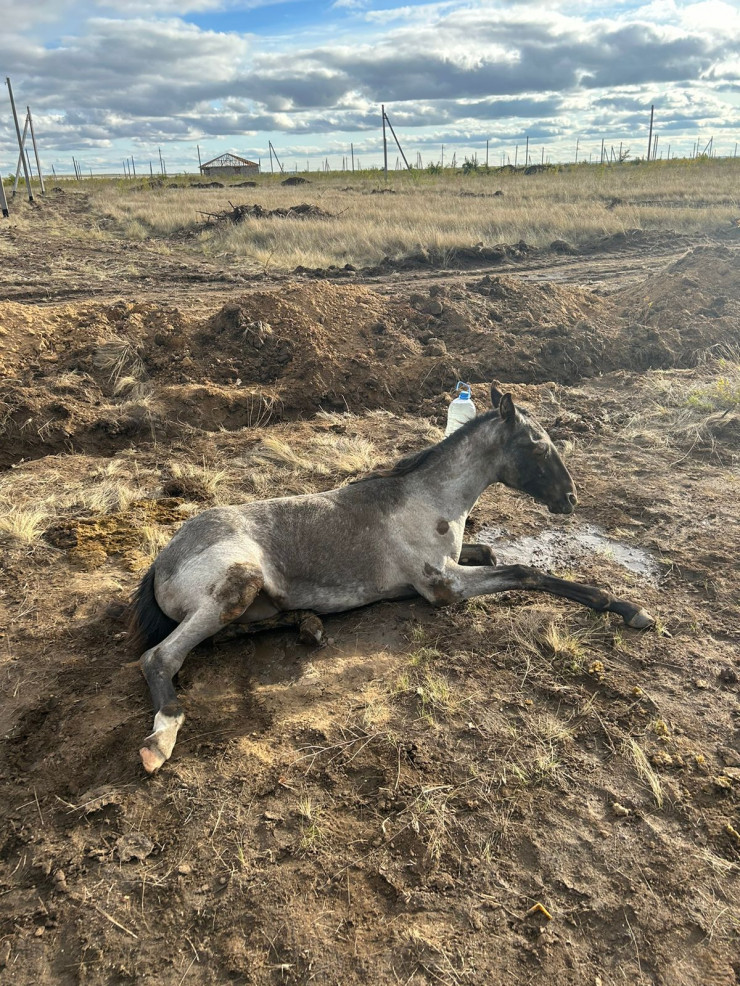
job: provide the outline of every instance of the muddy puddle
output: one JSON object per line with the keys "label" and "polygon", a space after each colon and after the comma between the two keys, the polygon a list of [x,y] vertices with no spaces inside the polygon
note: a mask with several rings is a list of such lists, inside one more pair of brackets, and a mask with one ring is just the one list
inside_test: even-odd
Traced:
{"label": "muddy puddle", "polygon": [[649,552],[609,537],[604,529],[596,525],[570,526],[563,528],[546,530],[535,536],[524,536],[514,539],[508,538],[504,530],[494,526],[483,528],[477,537],[480,541],[493,547],[500,562],[507,564],[517,563],[531,565],[539,568],[561,570],[569,568],[583,559],[597,554],[654,584],[658,582],[661,572],[659,563]]}

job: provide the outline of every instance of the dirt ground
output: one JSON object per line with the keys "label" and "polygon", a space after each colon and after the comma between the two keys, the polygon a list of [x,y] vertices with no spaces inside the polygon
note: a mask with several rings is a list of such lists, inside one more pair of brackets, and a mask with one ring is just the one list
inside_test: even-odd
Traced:
{"label": "dirt ground", "polygon": [[[518,252],[459,270],[420,269],[270,277],[216,267],[173,240],[170,250],[96,235],[83,198],[65,192],[38,209],[34,239],[18,224],[0,230],[0,722],[4,739],[0,775],[0,982],[16,984],[492,984],[730,986],[740,981],[740,594],[738,590],[740,471],[740,230],[696,239],[626,236],[579,255]],[[156,553],[185,518],[210,505],[327,488],[438,439],[456,380],[469,380],[481,409],[495,379],[538,416],[565,455],[581,500],[574,518],[555,518],[529,499],[499,487],[486,492],[471,516],[470,539],[639,601],[658,616],[658,630],[644,633],[549,596],[512,592],[435,611],[424,602],[386,603],[326,620],[327,647],[310,651],[290,631],[208,642],[189,657],[177,681],[187,717],[171,760],[153,777],[144,776],[136,750],[152,725],[149,696],[126,639],[123,604]]]}

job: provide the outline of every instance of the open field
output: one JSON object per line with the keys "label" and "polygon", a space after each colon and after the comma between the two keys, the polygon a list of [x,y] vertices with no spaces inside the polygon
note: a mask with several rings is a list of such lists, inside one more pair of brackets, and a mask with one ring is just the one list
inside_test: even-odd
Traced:
{"label": "open field", "polygon": [[[371,178],[287,188],[143,189],[70,182],[32,210],[25,205],[0,230],[0,714],[4,739],[0,775],[0,982],[16,984],[458,984],[736,984],[740,978],[740,594],[740,248],[736,162],[719,162],[700,173],[677,167],[519,176],[474,174],[454,185],[394,178],[395,195],[373,195]],[[122,605],[155,555],[186,517],[211,505],[329,488],[441,438],[449,392],[459,378],[470,380],[481,409],[494,378],[537,415],[562,450],[581,499],[573,518],[554,517],[528,498],[497,487],[486,492],[471,515],[469,539],[490,542],[504,559],[526,561],[639,600],[659,618],[658,631],[641,634],[555,598],[515,592],[434,611],[426,602],[386,603],[325,620],[328,647],[309,651],[290,631],[204,644],[185,662],[177,683],[187,716],[172,758],[155,777],[143,777],[136,750],[152,725],[148,692],[127,643]],[[196,212],[229,209],[229,201],[278,208],[308,202],[339,218],[251,220],[201,229]]]}

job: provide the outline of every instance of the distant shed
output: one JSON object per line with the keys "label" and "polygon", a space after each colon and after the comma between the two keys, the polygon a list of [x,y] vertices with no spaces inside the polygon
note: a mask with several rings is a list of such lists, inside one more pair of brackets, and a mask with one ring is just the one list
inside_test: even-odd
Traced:
{"label": "distant shed", "polygon": [[209,177],[223,176],[222,177],[259,174],[259,164],[230,153],[226,153],[203,164],[200,169],[202,175]]}

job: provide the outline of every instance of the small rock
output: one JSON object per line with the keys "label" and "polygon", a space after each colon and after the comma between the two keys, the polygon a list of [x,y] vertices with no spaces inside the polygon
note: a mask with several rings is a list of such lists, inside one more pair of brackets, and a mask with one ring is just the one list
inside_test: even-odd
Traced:
{"label": "small rock", "polygon": [[132,860],[142,860],[148,857],[154,849],[154,843],[147,836],[142,833],[132,833],[130,834],[121,836],[116,843],[116,851],[121,862],[128,862]]}
{"label": "small rock", "polygon": [[192,874],[192,866],[188,863],[181,863],[177,868],[177,873],[184,876]]}
{"label": "small rock", "polygon": [[431,315],[440,315],[444,310],[444,305],[436,298],[431,300],[426,304],[425,308],[425,312]]}
{"label": "small rock", "polygon": [[626,817],[632,814],[631,810],[627,808],[618,802],[614,802],[612,805],[612,809],[615,814],[619,817]]}
{"label": "small rock", "polygon": [[697,689],[704,690],[708,689],[710,687],[709,683],[706,679],[702,678],[698,678],[694,680],[694,684]]}
{"label": "small rock", "polygon": [[554,252],[564,254],[572,254],[576,252],[571,244],[562,239],[555,239],[550,245],[550,249]]}
{"label": "small rock", "polygon": [[732,667],[726,667],[721,670],[718,675],[719,680],[724,684],[731,685],[738,683],[738,675]]}
{"label": "small rock", "polygon": [[34,933],[35,937],[42,937],[45,932],[45,927],[43,926],[37,926]]}
{"label": "small rock", "polygon": [[443,340],[433,337],[428,340],[427,345],[427,354],[433,356],[442,356],[448,353],[447,347]]}
{"label": "small rock", "polygon": [[455,880],[449,873],[443,872],[438,872],[430,882],[431,886],[441,891],[448,891],[454,889],[455,885]]}
{"label": "small rock", "polygon": [[54,887],[57,892],[64,893],[68,892],[65,872],[61,869],[57,869],[53,876]]}

